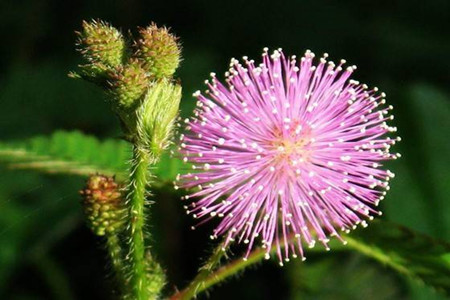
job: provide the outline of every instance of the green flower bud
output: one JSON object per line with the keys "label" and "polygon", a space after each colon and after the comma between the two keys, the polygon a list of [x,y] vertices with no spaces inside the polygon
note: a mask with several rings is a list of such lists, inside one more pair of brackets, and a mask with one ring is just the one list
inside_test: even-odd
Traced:
{"label": "green flower bud", "polygon": [[80,66],[81,70],[79,73],[70,73],[69,76],[76,78],[81,78],[97,84],[107,90],[111,99],[111,106],[120,119],[127,140],[131,141],[140,140],[140,144],[149,151],[154,151],[155,155],[161,152],[167,145],[172,133],[174,119],[177,114],[181,95],[181,86],[171,83],[171,77],[180,63],[180,49],[176,38],[165,27],[159,28],[154,24],[139,30],[140,38],[134,45],[136,51],[131,57],[127,51],[127,45],[121,33],[107,23],[100,21],[92,21],[83,23],[83,28],[79,35],[79,43],[81,52],[88,63]]}
{"label": "green flower bud", "polygon": [[141,147],[158,156],[168,145],[173,132],[175,119],[178,113],[181,96],[181,85],[172,83],[168,80],[164,79],[154,83],[149,89],[142,103],[137,112],[137,133],[139,136],[138,140],[142,143]]}
{"label": "green flower bud", "polygon": [[82,31],[78,33],[80,50],[86,60],[91,64],[99,64],[105,67],[117,67],[122,63],[126,49],[126,44],[122,34],[118,30],[107,23],[106,22],[94,20],[90,22],[83,21],[82,26]]}
{"label": "green flower bud", "polygon": [[177,39],[174,35],[170,34],[168,29],[164,27],[158,28],[154,23],[145,28],[141,28],[139,31],[141,38],[136,43],[137,51],[136,56],[144,62],[143,66],[150,73],[157,78],[171,77],[174,73],[180,62],[180,48]]}
{"label": "green flower bud", "polygon": [[94,175],[90,176],[84,189],[80,191],[82,198],[82,202],[88,225],[95,234],[101,236],[116,233],[122,229],[125,223],[126,209],[119,185],[114,180],[114,178],[101,175]]}
{"label": "green flower bud", "polygon": [[160,295],[162,290],[166,283],[166,277],[164,271],[161,267],[155,260],[150,257],[148,252],[147,257],[146,275],[148,280],[147,289],[149,293],[150,299],[158,299]]}
{"label": "green flower bud", "polygon": [[149,83],[149,77],[137,59],[133,59],[126,65],[117,67],[115,71],[110,73],[110,91],[113,97],[114,101],[115,110],[120,112],[121,110],[132,111],[136,109],[145,93],[146,93]]}

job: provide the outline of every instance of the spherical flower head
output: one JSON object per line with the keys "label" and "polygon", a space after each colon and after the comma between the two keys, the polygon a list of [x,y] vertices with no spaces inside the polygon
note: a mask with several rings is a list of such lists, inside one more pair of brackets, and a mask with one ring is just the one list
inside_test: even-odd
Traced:
{"label": "spherical flower head", "polygon": [[229,70],[226,74],[226,86],[217,80],[214,73],[207,83],[208,89],[204,95],[199,92],[194,93],[198,100],[194,117],[185,120],[187,131],[181,138],[181,151],[184,161],[191,164],[192,172],[178,177],[177,187],[194,188],[193,193],[183,198],[195,201],[185,207],[188,213],[205,221],[215,217],[221,219],[211,237],[225,236],[225,246],[235,241],[248,244],[244,260],[256,243],[261,243],[268,258],[273,246],[281,263],[299,255],[304,259],[302,243],[313,247],[317,240],[328,249],[329,236],[341,239],[339,229],[346,232],[360,224],[366,226],[366,220],[380,213],[375,209],[389,188],[388,181],[395,174],[381,168],[383,161],[397,158],[400,154],[390,154],[389,149],[399,138],[393,139],[385,135],[397,129],[386,124],[393,117],[388,114],[393,106],[385,106],[385,94],[349,78],[357,67],[344,67],[344,59],[338,65],[327,61],[327,53],[315,63],[313,53],[308,51],[299,60],[294,56],[286,58],[280,49],[269,55],[266,48],[260,65],[244,57],[245,65],[232,58]]}
{"label": "spherical flower head", "polygon": [[144,61],[143,65],[147,71],[157,78],[168,78],[172,76],[179,65],[180,59],[180,48],[177,39],[174,35],[170,34],[168,29],[164,27],[157,27],[156,24],[152,24],[145,28],[141,28],[139,31],[141,38],[136,43],[137,53],[135,55]]}

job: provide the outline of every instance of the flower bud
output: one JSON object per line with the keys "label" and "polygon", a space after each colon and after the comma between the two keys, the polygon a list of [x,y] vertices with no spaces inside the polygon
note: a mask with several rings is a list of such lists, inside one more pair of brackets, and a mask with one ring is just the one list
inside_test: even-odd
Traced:
{"label": "flower bud", "polygon": [[173,132],[174,124],[175,119],[178,113],[181,96],[181,85],[172,83],[168,80],[164,79],[154,83],[149,89],[137,113],[137,132],[139,136],[139,140],[143,142],[142,146],[152,153],[157,155],[163,151],[168,145]]}
{"label": "flower bud", "polygon": [[158,28],[155,23],[145,28],[141,28],[139,31],[141,38],[136,43],[137,51],[136,56],[143,61],[143,67],[156,78],[168,78],[173,75],[180,62],[180,48],[177,42],[177,37],[169,33],[168,29],[164,27]]}
{"label": "flower bud", "polygon": [[86,187],[79,192],[82,196],[82,203],[84,207],[84,211],[87,218],[88,225],[95,234],[101,236],[116,233],[123,228],[126,214],[123,197],[120,191],[120,187],[114,180],[114,178],[102,175],[91,175],[87,181]]}
{"label": "flower bud", "polygon": [[105,67],[116,67],[122,63],[126,49],[126,45],[123,36],[118,30],[107,23],[106,22],[94,20],[90,22],[83,21],[82,27],[82,31],[78,33],[80,50],[86,60],[91,64],[99,64]]}
{"label": "flower bud", "polygon": [[109,81],[110,85],[110,91],[115,101],[114,105],[117,111],[123,110],[130,111],[134,111],[137,107],[141,98],[143,97],[147,90],[149,83],[149,77],[137,59],[133,59],[126,65],[117,67],[115,71],[111,72]]}
{"label": "flower bud", "polygon": [[151,298],[152,299],[157,299],[160,294],[162,289],[166,283],[166,277],[164,271],[161,267],[155,260],[151,258],[150,253],[147,253],[146,270],[147,281],[148,283],[146,287]]}

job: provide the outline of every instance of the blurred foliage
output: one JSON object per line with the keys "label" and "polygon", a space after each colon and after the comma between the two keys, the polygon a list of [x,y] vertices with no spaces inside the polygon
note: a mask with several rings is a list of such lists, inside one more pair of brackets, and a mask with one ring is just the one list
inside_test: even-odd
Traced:
{"label": "blurred foliage", "polygon": [[8,166],[13,169],[34,169],[46,172],[74,174],[87,176],[96,172],[109,175],[117,175],[121,178],[125,178],[125,174],[127,167],[126,161],[131,159],[131,150],[129,145],[124,141],[107,140],[100,142],[94,136],[86,136],[79,132],[69,132],[57,131],[49,137],[35,137],[27,141],[4,143],[0,143],[0,160],[8,161]]}
{"label": "blurred foliage", "polygon": [[393,269],[407,277],[429,285],[439,291],[446,294],[450,294],[450,244],[413,231],[406,227],[398,226],[386,221],[377,221],[373,222],[368,230],[359,230],[345,237],[349,248],[356,250]]}
{"label": "blurred foliage", "polygon": [[[147,25],[152,21],[172,27],[183,43],[183,60],[178,74],[186,94],[182,102],[182,116],[189,114],[194,102],[190,94],[202,86],[210,71],[225,72],[229,58],[245,55],[256,58],[264,46],[285,48],[285,52],[300,55],[307,47],[318,53],[327,52],[335,59],[344,58],[357,65],[356,79],[371,85],[376,84],[388,94],[388,101],[395,106],[396,124],[403,139],[396,148],[404,157],[388,165],[397,175],[382,206],[386,219],[405,225],[433,237],[450,241],[450,187],[449,134],[450,92],[448,86],[450,61],[443,58],[450,52],[450,41],[447,28],[450,17],[450,2],[446,0],[416,1],[288,1],[281,3],[270,1],[180,1],[169,3],[162,1],[105,1],[7,0],[0,2],[0,70],[0,143],[16,140],[20,144],[36,136],[49,136],[56,130],[77,130],[101,138],[119,138],[119,124],[96,88],[65,76],[78,62],[74,47],[75,36],[72,31],[80,29],[82,19],[101,18],[123,28]],[[83,225],[77,191],[83,184],[83,177],[39,173],[25,170],[12,171],[0,166],[0,299],[110,299],[108,282],[104,275],[105,256],[100,244]],[[442,295],[414,281],[410,281],[360,255],[333,251],[326,256],[311,255],[305,263],[295,262],[280,268],[266,262],[212,291],[213,299],[228,299],[237,295],[243,299],[445,299]],[[180,289],[194,276],[199,258],[207,253],[210,224],[192,232],[188,229],[193,221],[184,215],[179,196],[168,188],[161,188],[154,192],[155,247],[171,279]],[[174,176],[165,172],[168,160],[157,170],[168,180]]]}
{"label": "blurred foliage", "polygon": [[[396,177],[394,185],[388,199],[385,203],[388,215],[391,220],[401,223],[443,239],[450,240],[450,207],[448,199],[450,192],[450,142],[448,138],[450,127],[450,100],[447,94],[443,91],[426,84],[417,84],[406,88],[401,96],[408,104],[408,110],[399,115],[398,125],[401,129],[402,142],[399,151],[404,154],[399,163],[392,166],[400,176]],[[396,199],[390,202],[389,199]]]}
{"label": "blurred foliage", "polygon": [[290,287],[290,299],[321,300],[354,300],[365,299],[369,300],[382,299],[405,299],[404,290],[399,279],[395,274],[387,273],[382,267],[369,261],[360,255],[355,253],[333,253],[337,258],[328,256],[319,260],[315,258],[307,264],[296,262],[289,268],[291,289]]}

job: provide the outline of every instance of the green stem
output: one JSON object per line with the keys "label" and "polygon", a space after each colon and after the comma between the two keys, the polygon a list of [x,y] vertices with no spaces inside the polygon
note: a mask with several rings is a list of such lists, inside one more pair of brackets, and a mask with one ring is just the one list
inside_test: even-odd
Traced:
{"label": "green stem", "polygon": [[110,258],[116,279],[118,284],[122,285],[120,290],[123,291],[126,281],[124,273],[124,267],[122,259],[122,252],[119,239],[116,234],[111,234],[107,236],[107,248]]}
{"label": "green stem", "polygon": [[[251,265],[252,265],[262,260],[267,250],[259,248],[251,252],[247,259],[248,260],[237,259],[224,266],[213,271],[213,267],[209,270],[202,269],[201,271],[189,286],[171,296],[170,300],[184,300],[191,299],[200,293]],[[390,254],[386,253],[374,246],[372,246],[348,235],[344,235],[343,237],[347,242],[347,247],[338,242],[335,242],[332,248],[335,251],[349,250],[353,249],[384,264],[389,266],[404,275],[411,275],[410,271],[402,265],[396,262],[395,258]],[[308,249],[308,252],[324,251],[325,250],[316,249]],[[271,253],[275,252],[276,250],[275,246],[272,246]],[[213,254],[209,261],[214,261],[215,259]]]}
{"label": "green stem", "polygon": [[150,175],[148,169],[149,163],[151,162],[149,154],[135,146],[134,150],[133,163],[131,175],[130,190],[128,198],[129,202],[129,209],[130,215],[129,220],[130,236],[129,255],[131,262],[131,276],[130,280],[131,288],[131,298],[134,300],[148,300],[149,296],[147,288],[146,264],[144,228],[144,209],[146,194],[146,190]]}
{"label": "green stem", "polygon": [[200,292],[207,289],[211,285],[208,285],[208,278],[216,267],[219,265],[221,259],[226,253],[226,249],[223,248],[223,244],[221,244],[213,250],[214,251],[210,257],[206,262],[200,269],[197,275],[189,285],[188,287],[181,292],[176,294],[169,299],[174,300],[186,300],[194,298]]}
{"label": "green stem", "polygon": [[[212,269],[208,270],[203,268],[200,272],[188,287],[172,296],[169,300],[186,300],[191,299],[200,293],[206,290],[212,286],[224,280],[232,275],[263,259],[266,251],[265,249],[257,249],[250,254],[246,260],[241,259],[237,259],[226,265],[217,269],[216,271],[212,272]],[[208,262],[217,260],[220,261],[219,252],[224,253],[221,248],[216,250]]]}
{"label": "green stem", "polygon": [[386,265],[392,268],[400,273],[408,276],[412,275],[410,271],[404,266],[400,264],[396,263],[396,262],[392,255],[386,253],[374,246],[367,244],[361,242],[347,235],[345,238],[348,247],[353,249]]}
{"label": "green stem", "polygon": [[[214,267],[208,269],[202,268],[199,273],[189,285],[181,291],[176,293],[170,297],[170,300],[186,300],[191,299],[200,293],[251,265],[252,265],[260,261],[265,257],[266,249],[259,248],[252,251],[246,260],[242,259],[237,259],[224,266],[213,271]],[[216,266],[220,260],[221,256],[217,257],[220,253],[224,253],[221,248],[217,248],[211,257],[207,262],[218,262],[214,265]],[[344,250],[346,248],[341,244],[336,243],[333,248],[336,251]],[[276,245],[272,245],[270,252],[272,254],[276,252]],[[312,249],[307,249],[311,252],[322,252],[326,250]],[[284,248],[284,243],[280,246]],[[293,237],[287,240],[295,239]]]}

